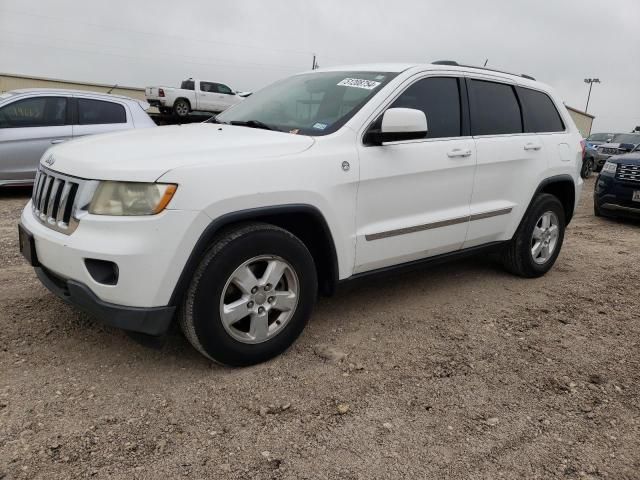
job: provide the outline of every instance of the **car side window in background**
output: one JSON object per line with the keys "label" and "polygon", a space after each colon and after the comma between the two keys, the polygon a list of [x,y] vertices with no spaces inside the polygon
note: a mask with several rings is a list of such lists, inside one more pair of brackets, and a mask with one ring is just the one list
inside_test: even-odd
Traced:
{"label": "car side window in background", "polygon": [[411,108],[421,110],[426,114],[428,129],[426,138],[457,137],[461,135],[461,114],[459,80],[451,77],[436,77],[419,80],[409,87],[394,101],[390,108]]}
{"label": "car side window in background", "polygon": [[478,80],[470,80],[470,111],[472,135],[492,135],[522,133],[523,129],[520,107],[516,95],[512,86],[500,83]]}
{"label": "car side window in background", "polygon": [[233,94],[232,90],[227,86],[222,84],[217,84],[217,89],[218,93],[225,94],[229,94],[227,95]]}
{"label": "car side window in background", "polygon": [[207,92],[214,93],[217,91],[216,84],[209,82],[200,82],[200,90],[204,92]]}
{"label": "car side window in background", "polygon": [[0,128],[17,128],[58,126],[65,125],[67,116],[67,99],[63,97],[34,97],[17,101],[5,106],[0,109]]}
{"label": "car side window in background", "polygon": [[518,95],[522,106],[525,132],[534,133],[561,132],[565,130],[565,126],[552,100],[545,93],[530,89],[521,87],[517,87]]}
{"label": "car side window in background", "polygon": [[78,98],[78,121],[79,125],[107,124],[126,123],[126,112],[122,105],[112,102]]}
{"label": "car side window in background", "polygon": [[191,90],[195,90],[195,82],[192,80],[185,80],[181,82],[181,89]]}

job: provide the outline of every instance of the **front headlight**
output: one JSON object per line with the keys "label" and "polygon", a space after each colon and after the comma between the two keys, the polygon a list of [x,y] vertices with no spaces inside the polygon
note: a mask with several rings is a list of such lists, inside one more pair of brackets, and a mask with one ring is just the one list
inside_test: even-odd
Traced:
{"label": "front headlight", "polygon": [[96,189],[89,207],[89,213],[99,215],[127,216],[146,215],[153,215],[159,213],[165,209],[177,189],[177,185],[171,184],[102,181]]}
{"label": "front headlight", "polygon": [[609,161],[606,161],[602,168],[602,172],[605,173],[615,174],[617,170],[617,164]]}

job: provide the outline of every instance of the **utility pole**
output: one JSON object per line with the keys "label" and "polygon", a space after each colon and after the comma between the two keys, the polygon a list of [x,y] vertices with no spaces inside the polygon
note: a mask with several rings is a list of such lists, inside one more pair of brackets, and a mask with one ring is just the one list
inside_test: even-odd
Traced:
{"label": "utility pole", "polygon": [[318,65],[316,59],[316,54],[314,54],[313,57],[312,70],[314,70],[318,68]]}
{"label": "utility pole", "polygon": [[588,113],[588,107],[591,93],[592,87],[594,83],[601,83],[599,79],[597,78],[587,78],[583,81],[588,84],[589,84],[589,88],[587,101],[585,109],[585,113]]}

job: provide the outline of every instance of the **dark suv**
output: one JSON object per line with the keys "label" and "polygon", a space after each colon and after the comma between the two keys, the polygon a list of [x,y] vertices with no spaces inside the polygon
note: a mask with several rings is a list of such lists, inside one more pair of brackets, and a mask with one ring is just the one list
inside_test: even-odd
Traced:
{"label": "dark suv", "polygon": [[596,182],[594,197],[594,210],[596,216],[622,216],[640,219],[640,145],[631,152],[626,154],[612,156],[607,159]]}

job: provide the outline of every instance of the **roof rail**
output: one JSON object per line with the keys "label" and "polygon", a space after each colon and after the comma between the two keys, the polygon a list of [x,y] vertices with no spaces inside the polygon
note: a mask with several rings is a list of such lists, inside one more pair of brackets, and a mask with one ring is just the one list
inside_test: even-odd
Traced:
{"label": "roof rail", "polygon": [[517,76],[531,80],[535,81],[535,78],[529,75],[525,74],[518,74],[489,68],[470,65],[459,64],[458,62],[450,60],[439,60],[431,63],[434,65],[457,66],[476,69],[483,70]]}

